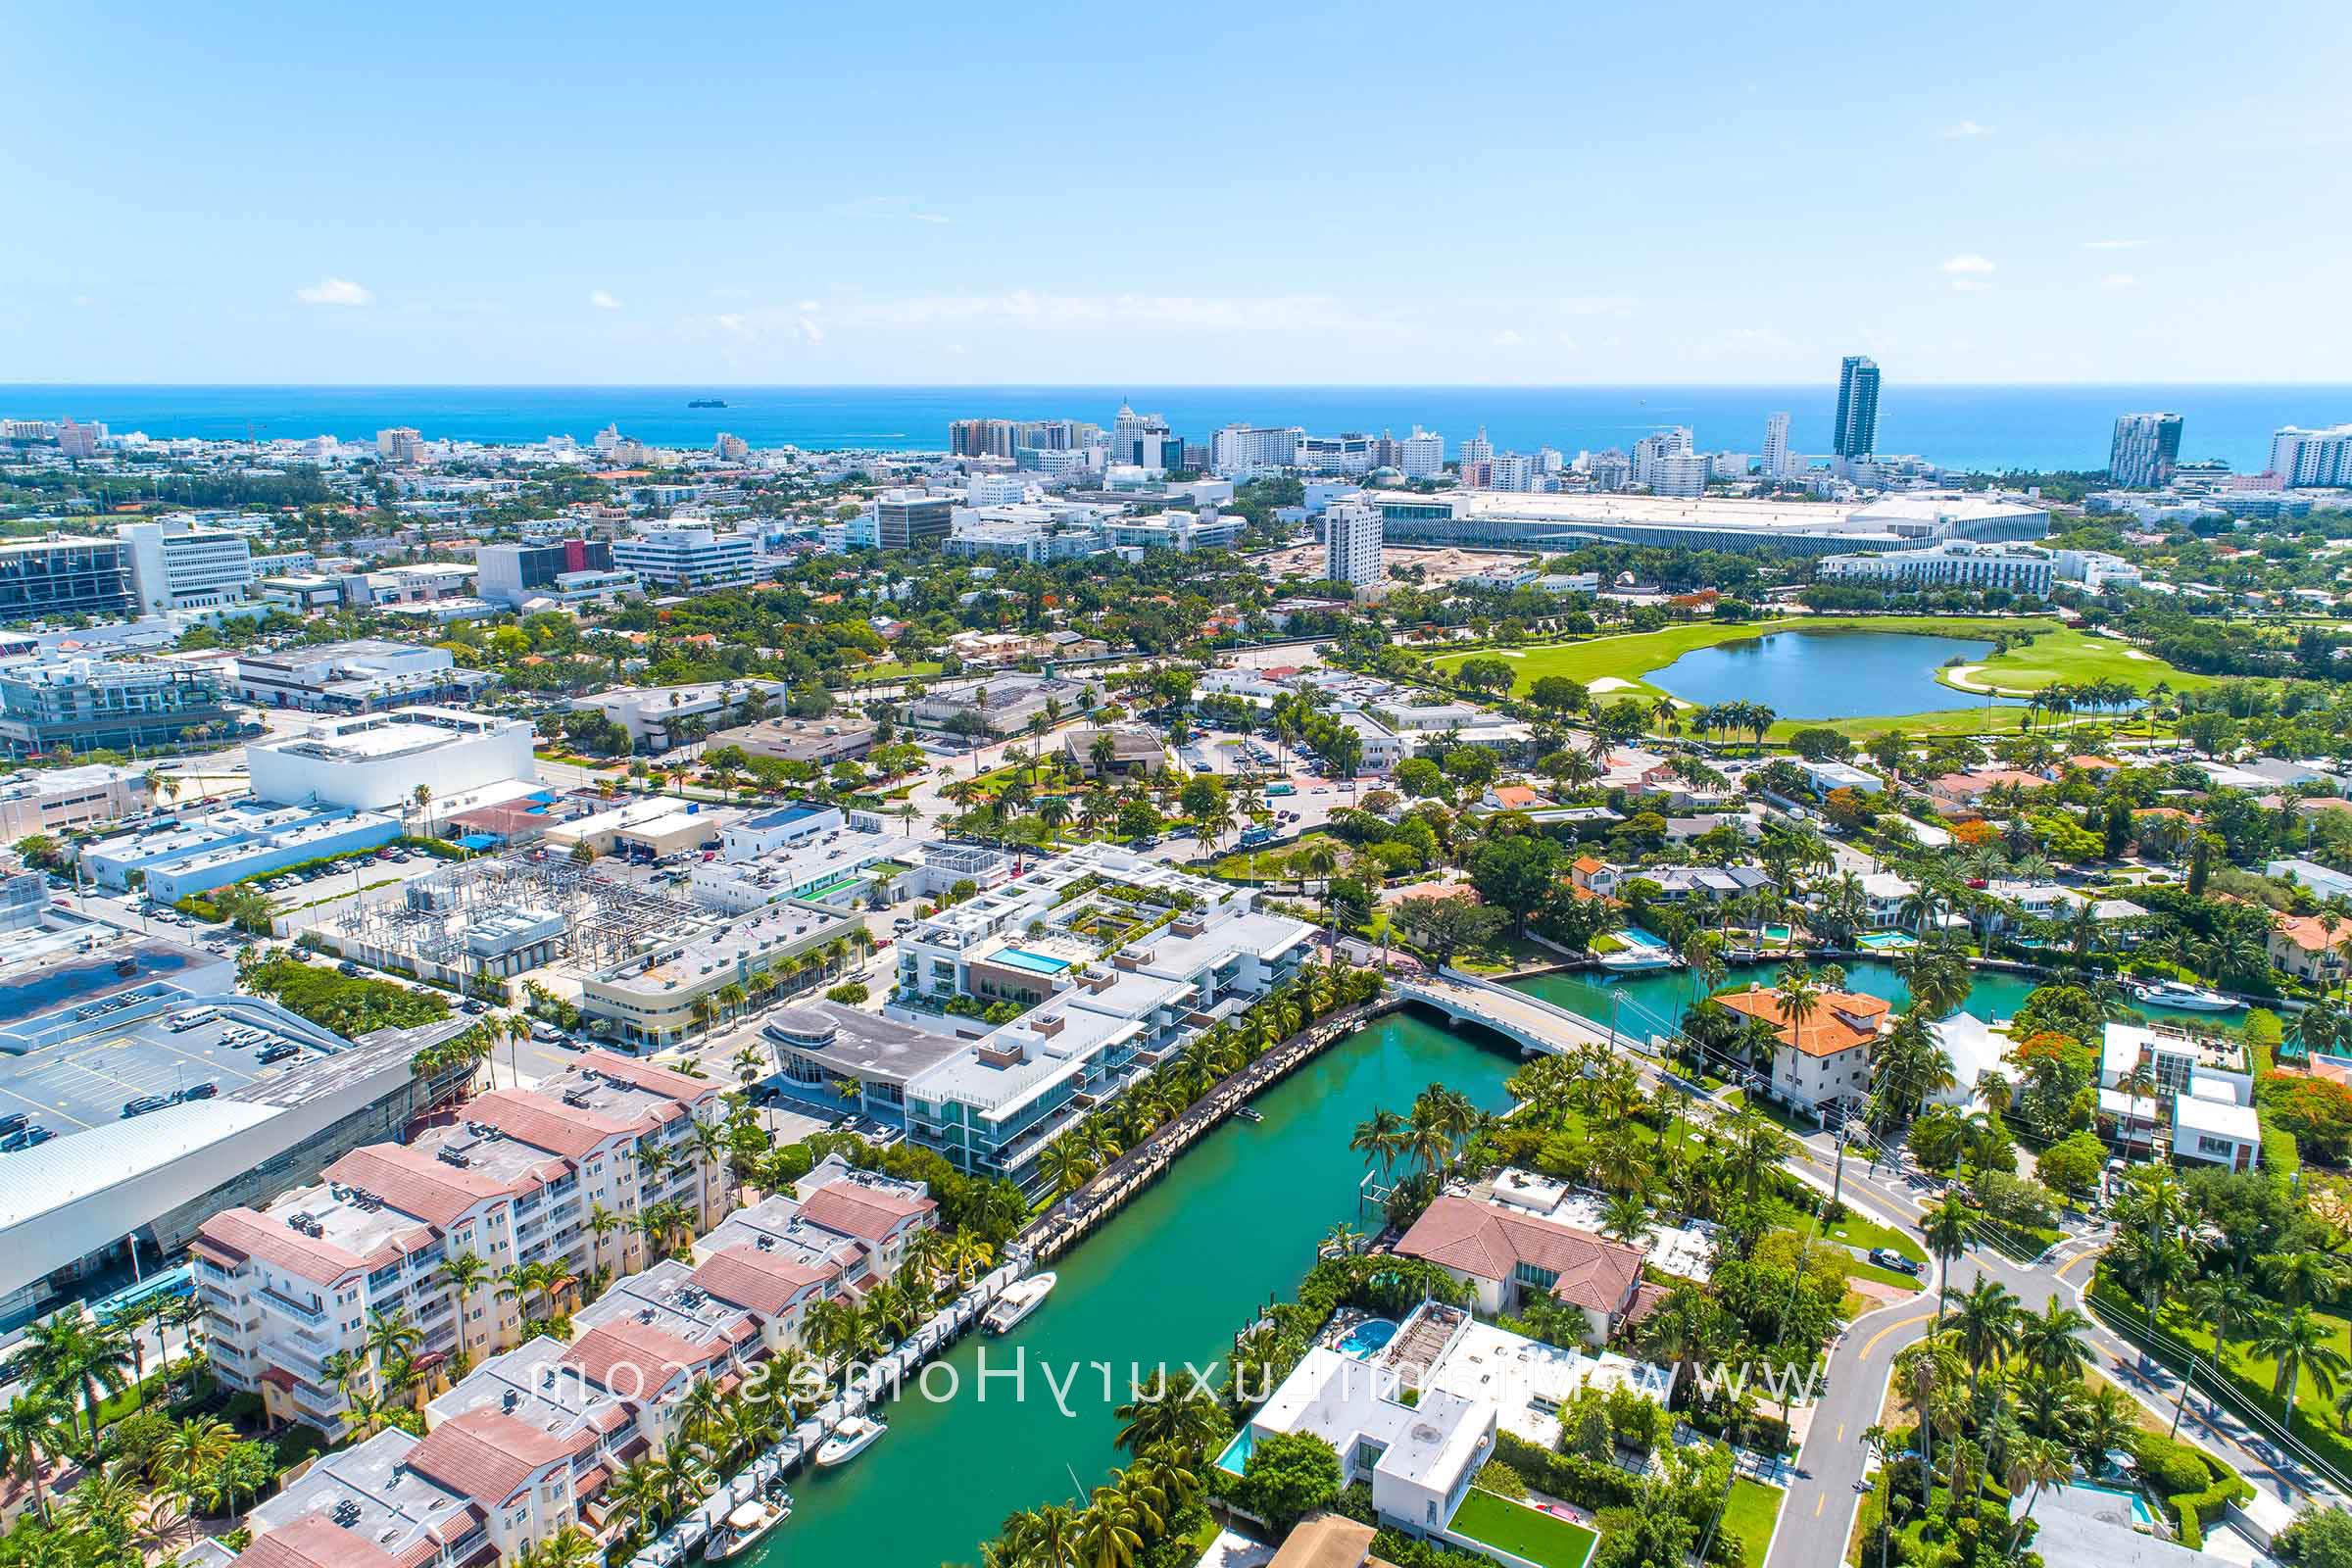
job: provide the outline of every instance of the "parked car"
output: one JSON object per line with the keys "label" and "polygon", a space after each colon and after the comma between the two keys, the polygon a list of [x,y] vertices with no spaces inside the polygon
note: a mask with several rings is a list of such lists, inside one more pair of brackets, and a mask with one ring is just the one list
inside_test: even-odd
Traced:
{"label": "parked car", "polygon": [[0,1117],[0,1136],[12,1135],[24,1129],[29,1122],[29,1114],[24,1112],[12,1112]]}
{"label": "parked car", "polygon": [[173,1102],[170,1097],[159,1095],[148,1095],[134,1098],[123,1104],[121,1115],[125,1119],[139,1116],[169,1107]]}
{"label": "parked car", "polygon": [[1883,1268],[1916,1277],[1921,1271],[1923,1265],[1891,1248],[1881,1247],[1873,1249],[1868,1255],[1871,1262]]}
{"label": "parked car", "polygon": [[0,1139],[0,1152],[11,1152],[25,1150],[46,1142],[55,1136],[52,1129],[35,1125],[22,1128]]}
{"label": "parked car", "polygon": [[300,1055],[301,1047],[291,1043],[281,1042],[263,1051],[259,1056],[259,1062],[263,1065],[269,1065]]}
{"label": "parked car", "polygon": [[177,1099],[181,1101],[209,1100],[216,1097],[218,1093],[217,1083],[206,1081],[189,1087],[179,1092]]}
{"label": "parked car", "polygon": [[337,963],[337,970],[338,974],[348,977],[358,976],[361,972],[361,967],[355,962],[348,960]]}

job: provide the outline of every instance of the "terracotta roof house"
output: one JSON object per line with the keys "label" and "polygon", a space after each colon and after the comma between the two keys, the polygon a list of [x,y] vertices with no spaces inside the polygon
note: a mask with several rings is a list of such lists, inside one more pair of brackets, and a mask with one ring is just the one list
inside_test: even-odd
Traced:
{"label": "terracotta roof house", "polygon": [[1544,1217],[1518,1212],[1448,1193],[1438,1198],[1398,1242],[1396,1253],[1437,1264],[1476,1291],[1480,1309],[1491,1315],[1517,1310],[1532,1290],[1583,1310],[1594,1340],[1604,1342],[1634,1308],[1644,1251]]}
{"label": "terracotta roof house", "polygon": [[1778,992],[1753,985],[1747,990],[1718,995],[1713,1001],[1739,1014],[1770,1024],[1777,1035],[1769,1091],[1786,1103],[1827,1122],[1860,1107],[1869,1095],[1871,1049],[1887,1020],[1890,1008],[1885,999],[1840,991],[1819,991],[1812,1015],[1792,1027]]}

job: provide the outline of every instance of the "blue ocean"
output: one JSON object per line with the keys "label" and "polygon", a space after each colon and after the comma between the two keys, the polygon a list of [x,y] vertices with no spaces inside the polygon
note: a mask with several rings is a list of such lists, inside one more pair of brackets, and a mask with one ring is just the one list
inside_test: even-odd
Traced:
{"label": "blue ocean", "polygon": [[[1689,424],[1700,450],[1760,451],[1768,413],[1790,413],[1792,448],[1813,455],[1829,450],[1835,381],[1798,386],[236,386],[0,383],[0,416],[87,419],[153,436],[369,438],[383,426],[414,426],[428,437],[526,443],[561,433],[584,441],[609,424],[651,444],[700,446],[725,430],[758,446],[796,445],[807,448],[944,449],[950,420],[965,416],[1070,417],[1107,425],[1120,402],[1166,416],[1176,431],[1199,440],[1223,423],[1298,424],[1317,432],[1433,429],[1446,436],[1448,456],[1482,425],[1496,450],[1624,448],[1657,428]],[[2221,458],[2245,472],[2262,468],[2276,427],[2352,421],[2352,385],[1905,385],[1890,375],[1882,394],[1878,448],[1967,468],[2093,469],[2104,467],[2117,414],[2160,409],[2184,415],[2183,458]],[[699,398],[724,399],[725,409],[688,409]]]}

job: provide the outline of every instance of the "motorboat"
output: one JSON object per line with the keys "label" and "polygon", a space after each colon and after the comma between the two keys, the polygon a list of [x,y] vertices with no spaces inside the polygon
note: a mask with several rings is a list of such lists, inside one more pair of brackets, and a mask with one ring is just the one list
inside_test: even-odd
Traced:
{"label": "motorboat", "polygon": [[1056,1273],[1047,1271],[1016,1282],[1007,1287],[1002,1298],[983,1314],[982,1325],[987,1333],[1001,1335],[1008,1332],[1041,1306],[1057,1282]]}
{"label": "motorboat", "polygon": [[748,1550],[790,1516],[792,1509],[790,1495],[777,1490],[769,1494],[739,1504],[726,1517],[706,1547],[704,1555],[707,1561],[725,1560]]}
{"label": "motorboat", "polygon": [[817,1450],[814,1461],[818,1467],[835,1467],[846,1463],[880,1438],[887,1430],[887,1423],[866,1416],[852,1416],[841,1423]]}
{"label": "motorboat", "polygon": [[1238,1118],[1253,1124],[1262,1123],[1265,1119],[1262,1113],[1250,1106],[1244,1105],[1237,1108],[1235,1113]]}
{"label": "motorboat", "polygon": [[1599,960],[1602,968],[1616,972],[1642,972],[1674,967],[1679,961],[1671,950],[1664,947],[1636,946],[1623,949],[1603,956]]}
{"label": "motorboat", "polygon": [[2235,999],[2218,992],[2181,981],[2171,979],[2133,986],[2133,994],[2141,1002],[2176,1010],[2217,1012],[2234,1010],[2243,1004]]}

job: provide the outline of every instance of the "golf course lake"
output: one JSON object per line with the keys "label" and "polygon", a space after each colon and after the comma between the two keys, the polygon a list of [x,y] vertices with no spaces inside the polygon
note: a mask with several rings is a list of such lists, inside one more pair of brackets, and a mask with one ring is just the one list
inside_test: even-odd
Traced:
{"label": "golf course lake", "polygon": [[1774,632],[1694,649],[1642,678],[1676,698],[1703,707],[1736,701],[1763,704],[1785,719],[1830,719],[1904,715],[1975,706],[1984,701],[1937,683],[1935,672],[1952,659],[1971,662],[1989,656],[1993,645],[1987,641],[1903,632],[1803,630]]}

